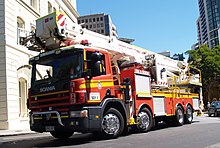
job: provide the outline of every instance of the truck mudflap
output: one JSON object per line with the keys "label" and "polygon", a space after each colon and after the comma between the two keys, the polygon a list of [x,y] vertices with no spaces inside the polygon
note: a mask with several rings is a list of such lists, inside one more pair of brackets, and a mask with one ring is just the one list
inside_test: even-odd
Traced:
{"label": "truck mudflap", "polygon": [[101,131],[101,111],[102,111],[101,107],[97,106],[95,107],[84,107],[80,110],[74,111],[70,111],[68,116],[62,116],[60,112],[56,111],[36,112],[34,112],[30,113],[30,128],[32,131],[41,132],[63,131],[66,130],[76,132],[92,132]]}

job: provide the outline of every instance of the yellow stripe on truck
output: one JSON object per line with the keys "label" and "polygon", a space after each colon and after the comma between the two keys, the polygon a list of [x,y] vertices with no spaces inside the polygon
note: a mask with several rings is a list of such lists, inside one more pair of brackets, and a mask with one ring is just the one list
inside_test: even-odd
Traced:
{"label": "yellow stripe on truck", "polygon": [[49,93],[47,93],[36,95],[31,96],[31,98],[36,97],[46,96],[51,95],[63,93],[68,93],[70,91],[68,90],[64,90],[66,91],[61,91]]}
{"label": "yellow stripe on truck", "polygon": [[149,93],[145,92],[137,92],[135,93],[139,96],[137,97],[151,97],[153,96]]}
{"label": "yellow stripe on truck", "polygon": [[79,86],[80,89],[91,88],[96,88],[101,86],[102,87],[109,87],[114,86],[114,85],[113,81],[104,81],[92,80],[91,82],[87,84],[87,88],[86,85],[86,83],[85,82]]}

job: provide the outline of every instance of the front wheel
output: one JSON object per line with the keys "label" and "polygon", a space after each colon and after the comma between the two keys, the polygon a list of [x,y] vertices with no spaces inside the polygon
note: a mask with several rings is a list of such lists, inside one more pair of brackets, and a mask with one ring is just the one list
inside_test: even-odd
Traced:
{"label": "front wheel", "polygon": [[102,121],[102,129],[101,136],[102,134],[103,138],[107,138],[107,139],[111,138],[115,138],[121,135],[124,129],[124,121],[123,117],[119,111],[114,108],[110,108],[104,115]]}
{"label": "front wheel", "polygon": [[135,125],[131,127],[133,131],[138,132],[146,132],[150,130],[152,128],[153,124],[153,120],[151,112],[148,110],[150,109],[144,108],[138,113],[137,120],[137,125]]}
{"label": "front wheel", "polygon": [[61,131],[57,132],[59,131],[54,131],[49,133],[54,137],[58,139],[67,139],[72,136],[74,132],[67,131],[59,132]]}

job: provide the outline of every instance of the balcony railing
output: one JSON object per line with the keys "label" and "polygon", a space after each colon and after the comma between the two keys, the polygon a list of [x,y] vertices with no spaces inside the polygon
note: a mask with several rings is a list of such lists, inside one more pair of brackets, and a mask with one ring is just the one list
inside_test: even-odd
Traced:
{"label": "balcony railing", "polygon": [[22,45],[23,45],[23,43],[26,38],[27,37],[31,35],[31,32],[22,28],[19,28],[18,26],[17,31],[17,44]]}

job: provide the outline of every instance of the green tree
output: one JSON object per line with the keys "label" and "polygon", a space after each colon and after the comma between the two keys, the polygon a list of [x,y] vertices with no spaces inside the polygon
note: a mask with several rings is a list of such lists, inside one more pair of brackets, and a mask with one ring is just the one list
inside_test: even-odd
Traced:
{"label": "green tree", "polygon": [[[216,46],[215,48],[211,49],[209,49],[207,45],[204,45],[199,48],[200,49],[194,50],[190,50],[186,52],[189,56],[188,62],[193,66],[201,70],[202,74],[203,92],[206,100],[203,100],[207,103],[208,99],[210,102],[212,98],[210,97],[214,97],[219,98],[219,90],[220,72],[220,46]],[[218,94],[216,96],[212,96],[212,95],[210,92],[217,86],[218,91],[217,89]]]}

